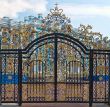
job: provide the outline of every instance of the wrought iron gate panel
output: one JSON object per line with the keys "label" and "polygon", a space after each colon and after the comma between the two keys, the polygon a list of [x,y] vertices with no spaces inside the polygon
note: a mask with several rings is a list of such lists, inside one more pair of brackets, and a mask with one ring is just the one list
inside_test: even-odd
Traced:
{"label": "wrought iron gate panel", "polygon": [[[31,55],[29,54],[27,58],[23,58],[23,62],[22,75],[26,75],[27,78],[24,80],[22,77],[22,91],[23,95],[22,100],[24,102],[39,102],[54,101],[54,63],[53,59],[54,55],[53,50],[54,52],[53,47],[54,47],[53,43],[49,43],[44,45],[39,48],[38,49],[35,45],[32,51],[28,53],[31,53]],[[42,51],[44,52],[43,57],[41,52],[40,54],[41,49],[44,48],[44,47],[46,48]],[[46,53],[48,52],[49,54]],[[51,65],[51,69],[50,67]]]}
{"label": "wrought iron gate panel", "polygon": [[109,86],[109,56],[106,54],[95,54],[93,57],[93,102],[108,102],[108,98]]}
{"label": "wrought iron gate panel", "polygon": [[[23,93],[22,100],[24,102],[72,102],[88,102],[89,100],[89,62],[88,55],[84,54],[80,48],[75,44],[72,43],[68,40],[64,40],[61,38],[56,38],[61,36],[60,35],[53,35],[54,38],[48,39],[43,41],[38,45],[33,45],[28,52],[27,56],[26,58],[24,54],[24,58],[21,60],[23,61],[22,76],[23,78],[24,74],[27,77],[25,81],[22,77],[22,93]],[[40,53],[41,49],[45,49],[43,51],[44,54]],[[46,44],[44,44],[45,42],[46,40]]]}
{"label": "wrought iron gate panel", "polygon": [[[68,44],[65,44],[65,41],[63,40],[58,40],[62,42],[63,41],[63,43],[58,42],[58,49],[57,65],[57,101],[74,102],[88,102],[89,100],[89,78],[88,80],[89,74],[89,70],[88,65],[89,67],[89,61],[86,55],[82,52],[81,51],[77,46],[73,45],[68,41]],[[69,45],[71,44],[72,46]]]}
{"label": "wrought iron gate panel", "polygon": [[3,54],[1,60],[2,60],[1,63],[2,61],[1,65],[2,64],[1,79],[0,78],[1,82],[1,97],[0,95],[1,99],[1,103],[10,102],[18,102],[18,58],[17,54]]}

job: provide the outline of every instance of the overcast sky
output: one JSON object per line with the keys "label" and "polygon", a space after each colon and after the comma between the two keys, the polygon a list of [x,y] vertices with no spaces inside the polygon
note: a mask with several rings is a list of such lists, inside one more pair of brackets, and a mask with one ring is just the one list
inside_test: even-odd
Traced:
{"label": "overcast sky", "polygon": [[77,28],[80,24],[85,24],[85,25],[89,24],[93,26],[93,31],[100,32],[105,36],[109,36],[110,38],[110,0],[0,0],[0,17],[7,16],[18,20],[22,20],[23,18],[23,17],[31,15],[37,16],[38,13],[42,13],[44,17],[47,13],[49,13],[50,8],[54,8],[55,6],[54,4],[57,2],[59,4],[59,8],[61,8],[63,9],[66,16],[70,17],[72,25]]}

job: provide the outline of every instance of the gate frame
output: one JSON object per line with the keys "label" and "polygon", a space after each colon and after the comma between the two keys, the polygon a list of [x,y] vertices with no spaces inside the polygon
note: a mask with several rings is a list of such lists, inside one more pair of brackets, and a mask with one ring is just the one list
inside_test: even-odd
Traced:
{"label": "gate frame", "polygon": [[[46,40],[54,38],[52,39],[56,40],[54,42],[54,68],[55,78],[54,77],[55,81],[55,90],[56,90],[54,94],[55,100],[54,102],[57,102],[57,77],[56,79],[57,75],[57,72],[56,73],[55,71],[57,71],[57,53],[58,38],[63,39],[61,40],[66,40],[71,43],[76,45],[81,49],[84,54],[89,55],[89,77],[90,75],[89,84],[89,102],[88,102],[90,107],[92,106],[93,102],[93,55],[96,54],[105,54],[109,56],[109,77],[108,90],[109,88],[108,97],[108,103],[110,106],[110,50],[96,49],[89,49],[82,43],[78,40],[67,34],[57,33],[50,33],[52,34],[47,34],[40,37],[39,37],[33,41],[24,49],[0,49],[0,56],[4,54],[17,54],[18,56],[18,75],[19,73],[18,78],[18,102],[19,106],[21,106],[23,102],[22,99],[22,61],[23,55],[28,53],[34,45],[41,43],[41,42]],[[2,71],[2,66],[0,66],[0,70]],[[0,81],[2,76],[3,75],[0,75]],[[0,89],[2,84],[3,83],[0,83]],[[0,103],[2,103],[2,99],[0,99],[1,100]],[[0,62],[2,62],[1,59],[0,57]],[[1,88],[0,90],[1,92]],[[70,101],[69,103],[71,103]],[[82,101],[81,103],[83,103]],[[103,103],[105,103],[104,101]]]}

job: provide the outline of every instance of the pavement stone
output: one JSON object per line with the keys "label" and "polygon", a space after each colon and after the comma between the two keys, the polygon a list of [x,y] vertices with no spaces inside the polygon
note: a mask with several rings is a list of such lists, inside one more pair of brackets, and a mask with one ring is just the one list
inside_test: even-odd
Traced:
{"label": "pavement stone", "polygon": [[[89,104],[77,103],[79,104],[75,103],[74,104],[70,103],[38,103],[36,104],[22,104],[22,106],[21,107],[89,107]],[[96,103],[98,104],[93,104],[93,107],[110,107],[110,106],[109,106],[106,104],[100,104]],[[16,105],[10,104],[12,105],[8,104],[6,105],[4,105],[0,106],[1,107],[18,107],[20,106]]]}

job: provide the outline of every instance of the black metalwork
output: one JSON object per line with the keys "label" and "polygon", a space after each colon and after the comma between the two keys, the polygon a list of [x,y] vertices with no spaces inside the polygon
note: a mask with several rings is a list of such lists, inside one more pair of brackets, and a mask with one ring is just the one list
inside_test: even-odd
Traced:
{"label": "black metalwork", "polygon": [[110,106],[110,54],[108,55],[109,61],[109,83],[108,86],[109,84],[109,88],[108,99],[108,103]]}
{"label": "black metalwork", "polygon": [[[92,106],[93,103],[109,103],[110,105],[110,50],[103,50],[89,49],[83,44],[79,41],[71,36],[65,34],[57,33],[53,33],[51,34],[47,34],[40,37],[33,41],[24,49],[1,49],[0,52],[0,88],[0,103],[17,103],[22,106],[22,103],[41,103],[56,102],[77,103],[89,103],[89,106]],[[36,53],[36,49],[40,49],[42,46],[46,46],[51,43],[50,54],[45,53],[49,50],[44,49],[45,56],[43,56],[45,60],[39,57]],[[46,60],[50,60],[50,62],[51,68],[48,67],[48,61]],[[10,63],[12,63],[12,66],[10,66]],[[49,56],[48,58],[46,57]]]}
{"label": "black metalwork", "polygon": [[90,59],[89,67],[90,71],[89,76],[89,106],[91,107],[93,102],[93,50],[90,50],[90,54],[89,61]]}
{"label": "black metalwork", "polygon": [[54,49],[54,75],[55,87],[54,96],[54,100],[57,101],[57,35],[55,35],[54,46],[55,46]]}
{"label": "black metalwork", "polygon": [[18,86],[19,100],[19,106],[21,106],[22,102],[22,51],[18,51]]}

